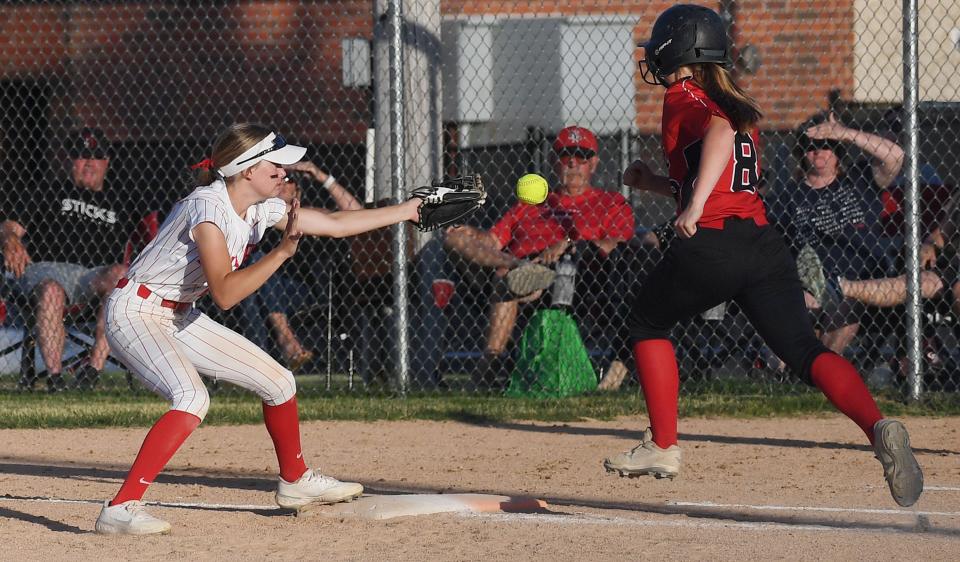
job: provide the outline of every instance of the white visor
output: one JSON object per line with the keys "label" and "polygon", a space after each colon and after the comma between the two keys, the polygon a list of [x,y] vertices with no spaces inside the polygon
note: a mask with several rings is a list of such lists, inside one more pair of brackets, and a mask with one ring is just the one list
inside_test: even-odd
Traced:
{"label": "white visor", "polygon": [[[232,176],[265,160],[277,164],[286,165],[293,164],[301,160],[306,152],[306,148],[285,143],[284,138],[270,132],[266,137],[234,159],[228,164],[222,167],[218,171],[224,178]],[[274,143],[279,138],[280,143]],[[280,144],[279,149],[275,144]]]}

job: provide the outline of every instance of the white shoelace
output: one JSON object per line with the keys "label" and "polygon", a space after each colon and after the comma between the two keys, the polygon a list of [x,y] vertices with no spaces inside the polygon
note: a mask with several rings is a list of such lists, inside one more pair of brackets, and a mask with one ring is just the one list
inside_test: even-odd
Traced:
{"label": "white shoelace", "polygon": [[642,441],[630,451],[631,456],[638,452],[638,450],[644,449],[651,450],[653,450],[646,446],[648,444],[653,442],[651,441]]}
{"label": "white shoelace", "polygon": [[142,501],[134,500],[129,502],[125,502],[122,506],[123,510],[129,514],[131,518],[136,518],[134,517],[141,516],[152,517],[144,511],[145,505]]}
{"label": "white shoelace", "polygon": [[334,478],[321,474],[318,470],[314,469],[310,469],[304,476],[306,477],[306,481],[313,481],[318,482],[323,484],[332,485],[340,482]]}

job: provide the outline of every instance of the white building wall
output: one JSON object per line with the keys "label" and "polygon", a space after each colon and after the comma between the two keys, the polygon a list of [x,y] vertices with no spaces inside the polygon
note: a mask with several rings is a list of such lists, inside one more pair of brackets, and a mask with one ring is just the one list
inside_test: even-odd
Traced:
{"label": "white building wall", "polygon": [[[901,102],[903,93],[902,84],[903,77],[902,62],[902,0],[855,0],[854,7],[854,100],[865,102]],[[960,12],[960,2],[953,0],[919,0],[919,88],[920,101],[960,101]]]}
{"label": "white building wall", "polygon": [[540,127],[550,134],[570,124],[580,124],[601,134],[614,132],[634,122],[635,108],[633,27],[636,18],[603,16],[561,17],[530,17],[513,18],[477,17],[445,20],[443,25],[444,63],[444,120],[461,123],[461,140],[466,146],[516,142],[525,139],[529,127]]}

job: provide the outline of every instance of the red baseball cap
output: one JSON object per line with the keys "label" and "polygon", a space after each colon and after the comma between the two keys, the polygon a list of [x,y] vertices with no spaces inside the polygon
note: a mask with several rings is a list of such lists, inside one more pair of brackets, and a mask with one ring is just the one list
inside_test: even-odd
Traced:
{"label": "red baseball cap", "polygon": [[553,145],[554,150],[558,153],[565,149],[579,149],[592,151],[594,154],[598,154],[598,143],[594,133],[588,129],[578,126],[569,126],[560,131]]}
{"label": "red baseball cap", "polygon": [[71,133],[64,141],[64,145],[70,159],[110,159],[110,148],[109,143],[106,139],[102,130],[98,128],[88,127],[82,129]]}

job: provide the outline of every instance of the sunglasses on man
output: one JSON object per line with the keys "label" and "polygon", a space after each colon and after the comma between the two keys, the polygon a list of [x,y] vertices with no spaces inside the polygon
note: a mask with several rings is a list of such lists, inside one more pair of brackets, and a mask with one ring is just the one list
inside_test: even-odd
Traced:
{"label": "sunglasses on man", "polygon": [[836,152],[841,144],[834,140],[828,139],[814,139],[809,137],[805,134],[801,134],[797,142],[799,147],[803,152],[807,152],[819,150],[830,150]]}
{"label": "sunglasses on man", "polygon": [[68,155],[71,160],[106,160],[110,158],[109,154],[104,150],[84,150],[79,152],[73,152]]}
{"label": "sunglasses on man", "polygon": [[575,158],[583,160],[588,160],[596,156],[595,152],[591,150],[577,147],[570,147],[568,148],[564,148],[557,152],[560,159],[569,158]]}

